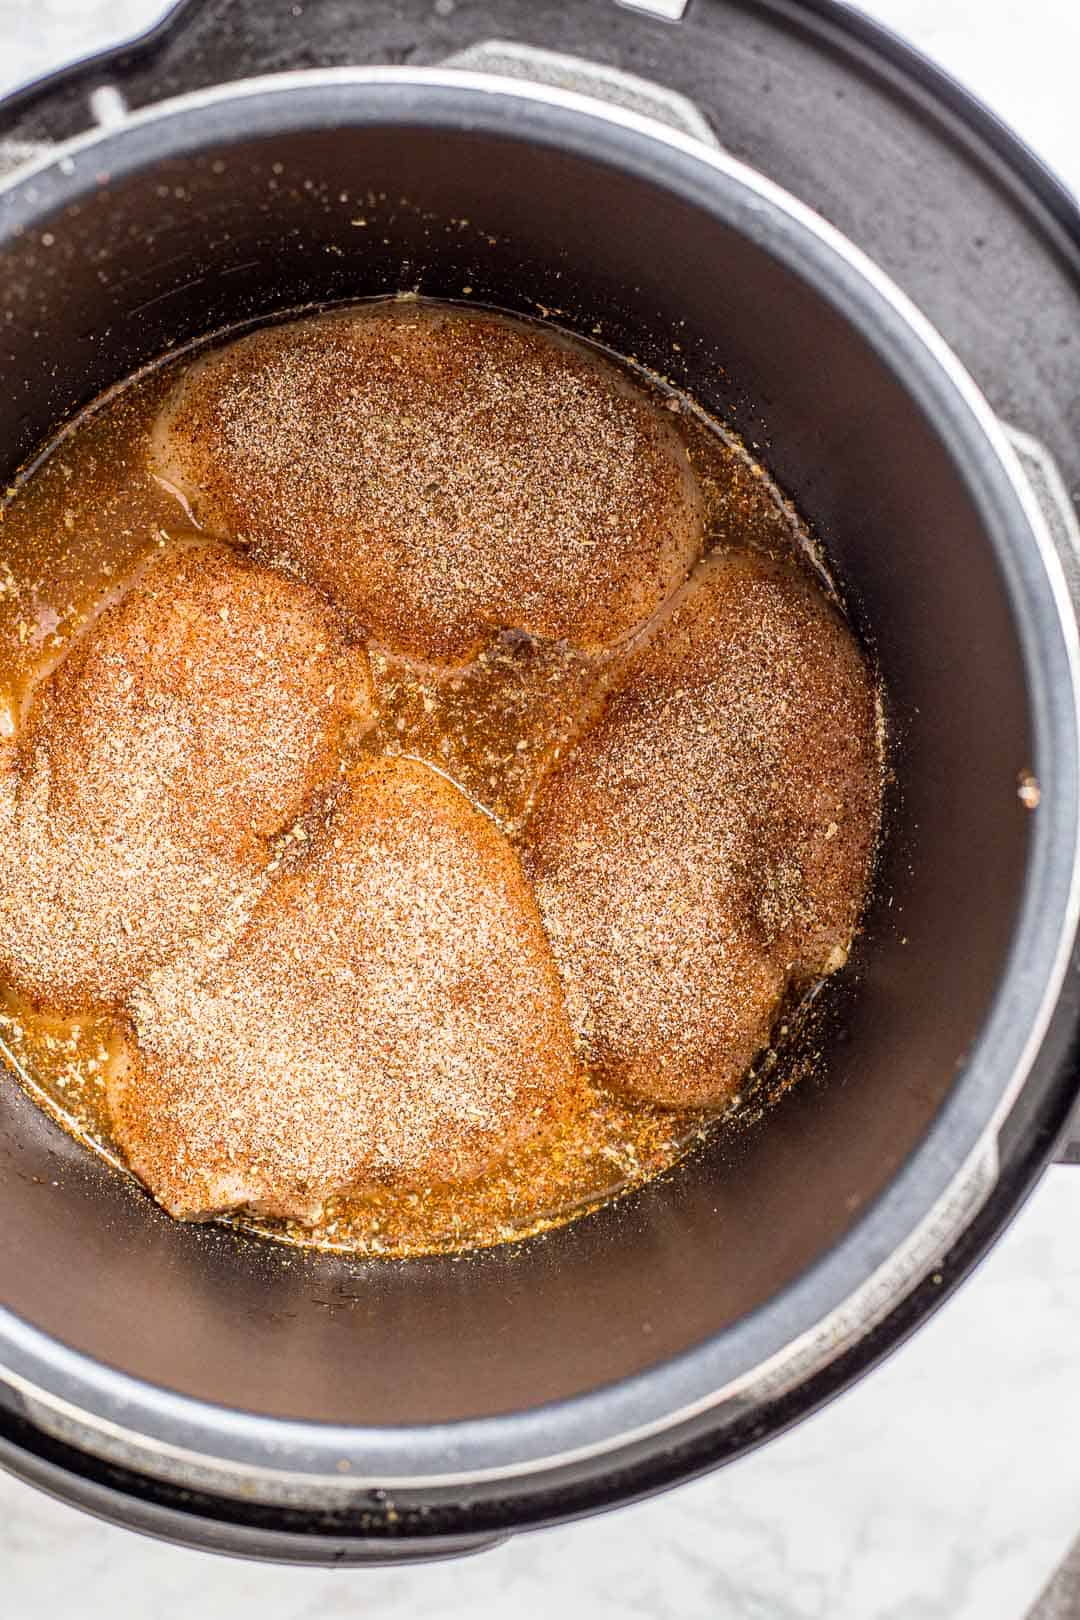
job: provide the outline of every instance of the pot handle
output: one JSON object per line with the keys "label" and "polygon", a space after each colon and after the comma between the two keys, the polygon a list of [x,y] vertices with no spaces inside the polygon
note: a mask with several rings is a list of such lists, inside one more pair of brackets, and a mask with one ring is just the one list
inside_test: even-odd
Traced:
{"label": "pot handle", "polygon": [[[216,84],[293,69],[366,65],[441,65],[476,48],[478,27],[472,8],[457,0],[376,0],[347,7],[306,8],[286,0],[177,0],[165,9],[151,28],[126,42],[67,65],[0,98],[0,156],[7,140],[50,142],[80,134],[95,123],[115,122],[124,112]],[[511,65],[505,54],[497,71],[572,88],[626,105],[708,139],[708,128],[697,108],[683,97],[646,80],[569,56],[553,73],[551,64],[562,54],[514,43],[505,49],[533,53],[533,71]],[[690,0],[579,0],[559,33],[578,46],[601,36],[627,60],[650,62],[657,58],[656,34],[682,22]],[[510,7],[504,23],[528,36],[535,28],[527,4]],[[477,62],[451,64],[481,70]]]}
{"label": "pot handle", "polygon": [[440,65],[456,70],[518,79],[587,96],[647,116],[711,146],[719,146],[716,135],[697,104],[679,92],[653,81],[598,62],[512,40],[488,39],[448,56]]}

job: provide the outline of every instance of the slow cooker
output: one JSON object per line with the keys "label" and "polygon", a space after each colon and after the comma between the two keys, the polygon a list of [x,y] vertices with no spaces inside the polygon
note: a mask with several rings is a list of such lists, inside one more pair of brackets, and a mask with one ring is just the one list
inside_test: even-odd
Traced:
{"label": "slow cooker", "polygon": [[[0,468],[7,479],[69,414],[141,366],[213,329],[291,308],[408,289],[551,317],[665,373],[741,435],[813,524],[886,681],[891,739],[888,839],[866,929],[819,1022],[822,1070],[738,1138],[718,1133],[670,1175],[546,1237],[464,1256],[381,1264],[284,1251],[214,1226],[182,1226],[59,1131],[7,1076],[0,1088],[0,1462],[30,1482],[101,1515],[175,1541],[268,1559],[358,1563],[440,1557],[644,1495],[729,1460],[803,1416],[894,1347],[961,1279],[1013,1213],[1062,1135],[1076,1092],[1079,791],[1077,519],[1067,491],[1080,487],[1080,222],[1074,202],[1004,128],[953,84],[856,12],[827,0],[582,0],[568,6],[525,0],[188,0],[145,38],[28,87],[0,104],[6,180],[0,192]],[[367,196],[363,231],[346,199]]]}

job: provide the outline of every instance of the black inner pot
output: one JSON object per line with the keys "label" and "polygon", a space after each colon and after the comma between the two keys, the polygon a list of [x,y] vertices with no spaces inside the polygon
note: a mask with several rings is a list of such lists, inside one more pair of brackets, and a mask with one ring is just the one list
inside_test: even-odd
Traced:
{"label": "black inner pot", "polygon": [[[12,1082],[0,1085],[0,1284],[7,1358],[33,1377],[47,1341],[10,1326],[13,1317],[110,1368],[192,1398],[265,1416],[355,1426],[427,1425],[520,1414],[630,1378],[633,1397],[592,1428],[583,1407],[558,1438],[632,1426],[701,1396],[686,1355],[708,1341],[736,1347],[727,1370],[754,1365],[881,1264],[949,1181],[1007,1087],[1035,1000],[1015,1004],[1016,1039],[986,1051],[986,1032],[1025,900],[1032,849],[1070,827],[1073,757],[1053,748],[1031,692],[1034,637],[1045,632],[1048,681],[1069,671],[1035,545],[1000,470],[973,460],[971,424],[950,417],[943,383],[920,384],[918,345],[830,248],[817,265],[783,209],[676,146],[660,149],[643,133],[520,95],[333,81],[187,105],[72,151],[0,199],[0,443],[8,476],[71,412],[145,363],[215,328],[306,303],[413,289],[552,317],[666,372],[746,437],[816,529],[885,676],[897,783],[877,896],[824,1033],[823,1081],[803,1084],[743,1139],[717,1139],[661,1182],[541,1240],[455,1259],[363,1264],[301,1256],[214,1228],[177,1225],[43,1118]],[[863,1219],[913,1154],[918,1173],[875,1228]],[[1018,772],[1036,769],[1052,809],[1032,818],[1017,801]],[[83,1390],[84,1362],[52,1356],[53,1387]],[[821,1287],[783,1315],[792,1282],[806,1273]],[[139,1425],[122,1379],[111,1412]],[[448,1469],[489,1454],[443,1449]],[[414,1456],[403,1441],[397,1472],[407,1475]],[[1011,531],[1017,562],[1002,564]]]}

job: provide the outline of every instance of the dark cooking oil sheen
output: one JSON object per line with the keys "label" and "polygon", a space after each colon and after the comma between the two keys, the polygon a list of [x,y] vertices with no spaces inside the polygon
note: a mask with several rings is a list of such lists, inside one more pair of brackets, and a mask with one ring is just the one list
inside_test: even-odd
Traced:
{"label": "dark cooking oil sheen", "polygon": [[[190,512],[147,471],[153,417],[191,351],[149,370],[105,396],[62,432],[3,498],[0,516],[0,732],[11,734],[29,683],[47,669],[141,563],[193,525]],[[586,1087],[550,1138],[528,1145],[472,1185],[403,1191],[386,1185],[332,1204],[313,1233],[284,1223],[233,1217],[231,1224],[293,1243],[388,1256],[455,1250],[502,1241],[554,1226],[671,1166],[708,1125],[707,1116],[612,1098],[598,1088]],[[592,686],[635,640],[598,658],[516,633],[494,636],[469,667],[447,671],[421,667],[373,646],[369,650],[379,704],[381,749],[421,757],[443,771],[517,839],[541,766],[565,746]],[[101,1018],[66,1019],[35,1010],[0,990],[0,1047],[22,1082],[59,1123],[114,1165],[119,1162],[104,1107],[104,1073],[118,1032]],[[672,413],[684,437],[707,504],[706,549],[719,544],[816,559],[790,507],[744,450],[661,380],[636,373],[658,408]]]}

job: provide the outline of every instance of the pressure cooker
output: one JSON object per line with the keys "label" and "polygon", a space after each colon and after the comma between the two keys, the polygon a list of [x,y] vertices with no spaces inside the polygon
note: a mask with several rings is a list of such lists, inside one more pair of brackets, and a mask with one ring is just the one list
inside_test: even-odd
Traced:
{"label": "pressure cooker", "polygon": [[9,1076],[0,1077],[0,1463],[43,1489],[111,1519],[178,1542],[266,1559],[358,1563],[441,1557],[642,1496],[731,1460],[806,1415],[899,1343],[959,1282],[1015,1211],[1062,1138],[1077,1090],[1080,762],[1076,515],[1068,491],[1080,488],[1080,217],[1073,199],[990,114],[896,39],[834,0],[455,0],[187,0],[144,38],[51,76],[0,101],[0,471],[6,482],[74,411],[143,366],[209,332],[294,308],[408,290],[550,317],[663,373],[743,439],[813,526],[888,692],[890,782],[881,869],[856,953],[815,1017],[816,1073],[740,1134],[716,1132],[670,1174],[547,1236],[480,1252],[383,1263],[285,1250],[213,1225],[182,1225],[53,1125]]}

